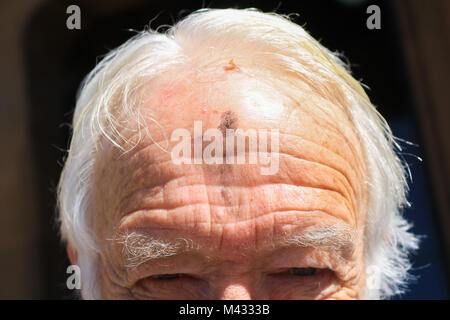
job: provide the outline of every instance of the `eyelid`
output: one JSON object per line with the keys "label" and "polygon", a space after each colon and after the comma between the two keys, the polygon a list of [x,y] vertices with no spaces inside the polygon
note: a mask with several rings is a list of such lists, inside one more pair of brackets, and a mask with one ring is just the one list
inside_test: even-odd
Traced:
{"label": "eyelid", "polygon": [[297,268],[291,268],[289,271],[292,275],[297,276],[313,276],[315,275],[323,269],[321,269],[313,267],[300,268],[296,267]]}
{"label": "eyelid", "polygon": [[182,277],[182,274],[178,273],[175,273],[171,274],[158,274],[151,276],[153,279],[160,280],[171,280],[178,279]]}
{"label": "eyelid", "polygon": [[304,256],[299,258],[295,256],[291,256],[276,262],[272,269],[279,269],[300,268],[308,268],[327,269],[337,274],[345,273],[345,270],[347,270],[350,262],[339,260],[337,258],[315,252],[313,254]]}

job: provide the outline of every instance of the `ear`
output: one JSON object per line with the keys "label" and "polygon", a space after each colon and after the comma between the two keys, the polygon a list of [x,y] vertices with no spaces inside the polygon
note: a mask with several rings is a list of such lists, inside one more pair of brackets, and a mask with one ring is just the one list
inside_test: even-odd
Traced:
{"label": "ear", "polygon": [[68,243],[66,249],[67,249],[67,253],[70,261],[72,265],[78,264],[77,263],[77,251],[74,249],[73,248],[70,243]]}

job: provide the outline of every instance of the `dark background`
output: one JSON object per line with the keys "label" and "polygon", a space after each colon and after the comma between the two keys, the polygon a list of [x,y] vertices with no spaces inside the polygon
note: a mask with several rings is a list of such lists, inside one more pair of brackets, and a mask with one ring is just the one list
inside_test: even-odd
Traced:
{"label": "dark background", "polygon": [[[405,212],[406,218],[414,223],[414,233],[424,235],[419,253],[413,257],[414,269],[412,273],[419,276],[408,292],[397,299],[448,299],[449,287],[449,258],[448,234],[450,230],[448,206],[448,131],[439,127],[439,119],[448,115],[449,101],[447,92],[433,83],[442,84],[448,65],[439,59],[447,57],[450,14],[450,5],[445,1],[375,1],[353,0],[305,1],[160,1],[52,1],[25,2],[21,5],[1,4],[2,17],[15,21],[18,31],[12,31],[15,27],[2,23],[2,46],[8,47],[2,59],[12,61],[2,75],[2,84],[12,86],[10,91],[5,90],[1,107],[2,159],[0,170],[2,181],[2,231],[3,242],[0,253],[2,281],[0,298],[44,298],[67,299],[73,297],[73,293],[66,289],[66,269],[69,264],[64,247],[60,244],[55,219],[55,191],[69,139],[69,127],[75,102],[76,92],[81,81],[103,55],[132,36],[134,32],[148,26],[154,29],[160,25],[170,25],[200,7],[223,8],[240,8],[255,7],[264,11],[275,11],[282,14],[299,13],[294,21],[306,29],[327,48],[343,53],[351,63],[354,77],[367,85],[370,98],[391,126],[396,136],[415,144],[400,143],[404,148],[402,155],[409,164],[412,174],[410,200],[413,206]],[[76,3],[81,9],[81,30],[67,30],[66,25],[66,7]],[[381,30],[369,30],[366,26],[366,7],[376,3],[381,9]],[[440,53],[430,53],[430,33]],[[440,20],[442,24],[432,25],[426,22]],[[7,160],[11,148],[14,156]],[[432,112],[431,120],[424,116]],[[20,84],[13,88],[15,81]]]}

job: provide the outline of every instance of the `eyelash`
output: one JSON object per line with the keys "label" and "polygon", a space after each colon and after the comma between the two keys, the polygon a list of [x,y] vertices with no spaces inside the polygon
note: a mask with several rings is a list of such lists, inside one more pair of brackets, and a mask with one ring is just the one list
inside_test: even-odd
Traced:
{"label": "eyelash", "polygon": [[[301,277],[311,277],[317,274],[321,269],[308,267],[309,268],[292,268],[288,270],[289,274],[294,276]],[[184,275],[180,274],[176,273],[177,274],[158,274],[151,277],[157,280],[164,280],[166,281],[178,279],[182,277]]]}
{"label": "eyelash", "polygon": [[181,278],[182,275],[180,274],[160,274],[152,276],[152,278],[159,280],[172,280]]}
{"label": "eyelash", "polygon": [[292,268],[289,270],[290,274],[291,274],[295,276],[300,276],[304,277],[309,276],[313,276],[317,274],[320,270],[321,269],[310,267],[306,268]]}

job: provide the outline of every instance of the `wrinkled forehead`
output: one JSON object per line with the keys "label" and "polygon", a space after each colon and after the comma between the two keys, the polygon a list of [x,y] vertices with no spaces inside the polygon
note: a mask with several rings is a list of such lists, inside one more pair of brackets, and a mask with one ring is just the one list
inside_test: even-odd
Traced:
{"label": "wrinkled forehead", "polygon": [[[279,131],[280,154],[301,158],[330,170],[314,169],[309,175],[325,176],[333,170],[343,177],[349,187],[349,202],[359,202],[363,195],[364,163],[358,136],[345,110],[317,94],[306,85],[297,82],[295,88],[291,88],[288,83],[269,77],[262,80],[234,68],[228,70],[225,65],[223,70],[214,76],[208,75],[177,75],[169,74],[142,87],[134,101],[137,102],[134,113],[121,113],[117,118],[125,124],[118,130],[128,142],[123,144],[124,151],[104,142],[97,171],[98,197],[112,199],[99,204],[101,212],[115,212],[122,205],[114,202],[120,200],[120,196],[149,182],[144,180],[155,176],[154,170],[172,170],[159,168],[157,164],[171,162],[170,150],[176,145],[169,139],[176,129],[185,129],[194,136],[194,123],[201,123],[201,130],[216,129],[225,134],[226,129],[258,130],[263,129]],[[221,166],[236,166],[232,164],[224,164],[219,166],[206,166],[206,171],[210,170],[209,176],[224,175]],[[205,172],[205,165],[201,168],[181,165],[185,173]],[[285,170],[292,170],[290,164],[281,167],[280,174]],[[250,170],[249,173],[258,175],[259,170]],[[338,179],[330,173],[329,180]],[[225,183],[223,178],[214,182]],[[157,172],[159,176],[170,173]],[[109,205],[115,208],[104,208]]]}
{"label": "wrinkled forehead", "polygon": [[292,82],[289,75],[276,75],[250,69],[241,69],[231,60],[214,72],[188,71],[184,68],[171,70],[156,79],[138,84],[139,88],[128,99],[133,106],[119,111],[112,116],[117,124],[112,130],[125,138],[126,142],[121,143],[126,150],[139,144],[143,146],[157,142],[167,143],[170,133],[177,129],[182,128],[193,131],[195,121],[201,121],[203,130],[214,128],[222,130],[228,125],[233,129],[275,129],[288,134],[292,134],[326,147],[352,163],[360,162],[360,166],[364,165],[361,160],[363,158],[359,138],[349,117],[348,106],[342,106],[332,102],[333,95],[343,95],[330,84],[330,99],[319,94],[312,88],[298,79]]}

